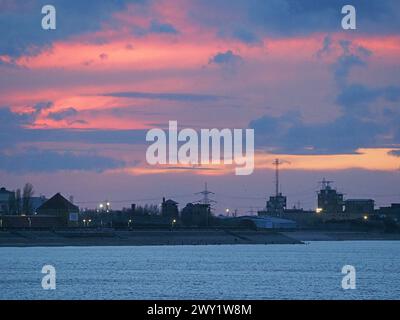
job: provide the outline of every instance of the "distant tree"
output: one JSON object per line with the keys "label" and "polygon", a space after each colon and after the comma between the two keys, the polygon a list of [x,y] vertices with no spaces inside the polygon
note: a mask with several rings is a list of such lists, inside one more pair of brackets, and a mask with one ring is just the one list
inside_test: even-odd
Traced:
{"label": "distant tree", "polygon": [[152,215],[158,215],[160,214],[159,207],[157,205],[151,204],[153,205],[147,205],[145,206],[147,213],[147,214]]}
{"label": "distant tree", "polygon": [[15,192],[14,192],[10,194],[8,201],[8,211],[7,213],[12,215],[16,214],[16,207]]}
{"label": "distant tree", "polygon": [[32,213],[33,210],[32,205],[32,198],[34,194],[34,192],[33,185],[29,183],[26,183],[23,189],[22,204],[22,212],[27,215],[33,214]]}
{"label": "distant tree", "polygon": [[135,214],[138,215],[158,215],[160,214],[159,209],[157,205],[150,205],[146,204],[143,206],[137,206],[135,210]]}
{"label": "distant tree", "polygon": [[17,189],[15,193],[15,204],[14,209],[15,207],[15,214],[20,215],[22,213],[21,206],[22,199],[21,196],[21,190],[19,189]]}

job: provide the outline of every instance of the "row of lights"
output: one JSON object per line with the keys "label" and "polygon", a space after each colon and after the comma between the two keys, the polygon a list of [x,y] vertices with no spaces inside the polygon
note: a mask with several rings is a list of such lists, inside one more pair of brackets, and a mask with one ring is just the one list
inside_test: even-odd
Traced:
{"label": "row of lights", "polygon": [[104,203],[100,203],[99,206],[99,210],[102,211],[105,209],[107,213],[110,212],[110,204],[111,206],[110,202],[107,201],[104,205]]}
{"label": "row of lights", "polygon": [[[84,226],[88,226],[92,221],[91,219],[83,219]],[[176,218],[175,220],[174,218],[171,222],[172,228],[177,222]],[[128,221],[128,227],[130,227],[133,221],[134,220],[130,219]]]}
{"label": "row of lights", "polygon": [[[321,208],[316,208],[316,213],[318,214],[323,212],[323,209]],[[364,215],[363,218],[365,221],[368,220],[368,215]]]}

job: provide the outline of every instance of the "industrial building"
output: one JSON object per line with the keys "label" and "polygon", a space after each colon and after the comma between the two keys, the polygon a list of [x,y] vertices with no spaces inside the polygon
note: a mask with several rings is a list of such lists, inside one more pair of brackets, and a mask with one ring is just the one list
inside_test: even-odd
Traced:
{"label": "industrial building", "polygon": [[392,203],[391,206],[387,207],[380,207],[379,211],[378,212],[380,217],[385,218],[391,218],[399,222],[400,220],[400,203]]}
{"label": "industrial building", "polygon": [[211,219],[211,209],[209,204],[198,203],[194,204],[189,202],[181,211],[181,218],[183,225],[190,226],[199,226],[203,227],[205,226],[209,226]]}
{"label": "industrial building", "polygon": [[278,217],[282,216],[282,215],[286,209],[287,204],[287,200],[286,196],[283,196],[282,193],[278,193],[277,195],[273,196],[270,197],[266,205],[267,213]]}
{"label": "industrial building", "polygon": [[317,213],[334,214],[339,214],[343,213],[344,205],[343,194],[339,193],[329,185],[333,182],[332,181],[328,181],[324,178],[321,183],[322,183],[322,188],[318,194],[318,206]]}
{"label": "industrial building", "polygon": [[269,199],[266,204],[266,210],[259,211],[258,214],[260,216],[264,216],[266,215],[278,217],[282,217],[283,214],[286,209],[287,205],[287,200],[286,196],[283,196],[279,189],[279,166],[285,162],[278,159],[275,159],[273,163],[275,166],[275,194],[274,196],[270,196]]}
{"label": "industrial building", "polygon": [[351,214],[370,215],[374,214],[375,201],[371,199],[348,199],[344,201],[344,212],[347,214]]}

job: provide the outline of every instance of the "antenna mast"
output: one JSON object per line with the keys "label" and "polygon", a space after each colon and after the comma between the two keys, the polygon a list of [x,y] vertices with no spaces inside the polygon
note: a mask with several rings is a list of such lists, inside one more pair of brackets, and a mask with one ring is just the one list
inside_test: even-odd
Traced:
{"label": "antenna mast", "polygon": [[197,201],[199,203],[211,206],[212,203],[216,203],[217,202],[209,198],[210,193],[211,194],[215,194],[215,193],[208,190],[207,181],[205,184],[205,189],[202,191],[194,194],[199,194],[203,195],[203,198],[201,200]]}
{"label": "antenna mast", "polygon": [[279,192],[279,166],[282,164],[286,163],[290,163],[290,162],[283,160],[281,160],[277,158],[278,159],[275,159],[273,163],[275,166],[275,196],[278,197],[280,193]]}

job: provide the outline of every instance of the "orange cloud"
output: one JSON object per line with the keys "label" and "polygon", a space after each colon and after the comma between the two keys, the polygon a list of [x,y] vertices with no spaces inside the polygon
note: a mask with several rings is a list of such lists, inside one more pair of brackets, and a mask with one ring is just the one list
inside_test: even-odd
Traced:
{"label": "orange cloud", "polygon": [[[398,170],[400,163],[400,158],[389,154],[393,149],[381,148],[379,149],[360,149],[354,154],[324,155],[284,155],[270,154],[259,152],[255,155],[255,173],[265,170],[274,170],[273,160],[277,158],[283,159],[290,162],[284,165],[284,170],[303,170],[310,171],[358,169],[380,171],[393,171]],[[112,172],[125,173],[133,175],[160,174],[169,174],[192,173],[198,175],[210,175],[215,176],[234,175],[236,166],[223,164],[202,166],[178,165],[163,165],[153,166],[147,165],[144,160],[140,166],[111,170]]]}

